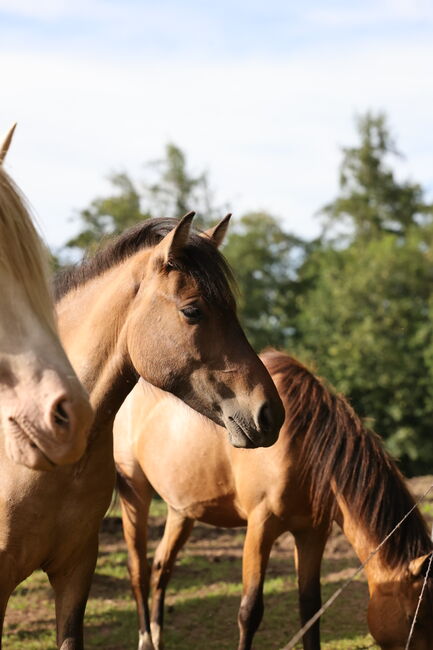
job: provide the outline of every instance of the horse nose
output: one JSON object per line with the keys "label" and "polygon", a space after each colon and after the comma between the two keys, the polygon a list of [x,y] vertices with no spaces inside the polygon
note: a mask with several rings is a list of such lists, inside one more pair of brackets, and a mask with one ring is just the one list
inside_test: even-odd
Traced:
{"label": "horse nose", "polygon": [[51,403],[45,415],[45,425],[50,433],[49,440],[45,439],[45,446],[44,451],[51,461],[58,465],[70,464],[79,460],[85,451],[91,424],[93,419],[93,412],[89,402],[84,394],[66,393],[62,391]]}
{"label": "horse nose", "polygon": [[72,426],[74,416],[71,403],[64,397],[60,397],[54,404],[51,411],[51,422],[53,429],[59,428],[68,431]]}
{"label": "horse nose", "polygon": [[267,433],[272,430],[272,416],[270,406],[267,401],[260,407],[257,418],[258,427],[263,433]]}
{"label": "horse nose", "polygon": [[49,427],[54,433],[62,435],[71,433],[74,428],[74,410],[72,404],[64,394],[56,399],[50,407],[48,413],[48,421]]}
{"label": "horse nose", "polygon": [[272,406],[268,400],[262,403],[257,413],[257,418],[256,420],[258,429],[264,437],[264,446],[270,446],[277,440],[279,432],[284,420],[284,412]]}

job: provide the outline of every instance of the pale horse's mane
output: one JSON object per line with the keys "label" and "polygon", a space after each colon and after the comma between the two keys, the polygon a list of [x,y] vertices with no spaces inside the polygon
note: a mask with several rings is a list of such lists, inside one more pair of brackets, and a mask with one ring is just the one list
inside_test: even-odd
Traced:
{"label": "pale horse's mane", "polygon": [[0,274],[7,278],[8,287],[14,282],[18,283],[38,319],[50,329],[55,332],[55,325],[52,299],[48,277],[48,257],[47,252],[39,237],[31,218],[29,208],[23,195],[0,164]]}

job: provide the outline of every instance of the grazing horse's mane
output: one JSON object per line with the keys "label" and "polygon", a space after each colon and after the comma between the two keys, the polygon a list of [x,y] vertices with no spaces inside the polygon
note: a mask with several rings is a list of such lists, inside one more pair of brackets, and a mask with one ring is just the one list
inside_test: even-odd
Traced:
{"label": "grazing horse's mane", "polygon": [[[152,218],[133,226],[101,248],[93,255],[85,259],[78,265],[60,272],[55,279],[55,297],[57,301],[71,291],[85,284],[90,280],[102,274],[122,262],[142,249],[156,246],[179,222],[175,219],[167,218]],[[235,309],[235,303],[233,293],[233,289],[235,285],[232,272],[227,262],[212,242],[195,231],[190,231],[188,242],[182,251],[182,257],[171,266],[192,276],[197,282],[203,293],[205,299],[216,303],[223,308]]]}
{"label": "grazing horse's mane", "polygon": [[15,278],[23,291],[38,318],[51,330],[55,330],[52,299],[50,295],[47,266],[47,252],[42,243],[31,220],[30,213],[25,200],[20,191],[0,164],[0,273],[4,273]]}
{"label": "grazing horse's mane", "polygon": [[[333,492],[338,493],[346,502],[353,517],[365,528],[371,540],[377,546],[412,507],[414,503],[401,474],[382,446],[378,436],[366,427],[343,396],[333,393],[322,381],[299,362],[286,354],[270,350],[261,355],[278,388],[286,410],[286,421],[283,428],[294,442],[301,443],[299,464],[302,478],[308,480],[313,514],[316,521],[320,520],[324,513],[334,515],[337,504]],[[433,544],[428,534],[426,524],[417,507],[396,531],[379,552],[382,560],[392,568],[407,566],[409,561],[432,551]]]}

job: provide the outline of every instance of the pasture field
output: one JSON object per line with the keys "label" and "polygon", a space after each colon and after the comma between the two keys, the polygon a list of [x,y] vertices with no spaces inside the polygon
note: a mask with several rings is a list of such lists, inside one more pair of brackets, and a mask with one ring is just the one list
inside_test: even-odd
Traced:
{"label": "pasture field", "polygon": [[[234,649],[237,645],[237,611],[241,590],[241,558],[244,533],[242,529],[220,529],[197,524],[190,540],[181,554],[166,599],[165,641],[167,650],[215,650]],[[98,565],[86,613],[86,649],[135,650],[137,643],[135,606],[130,591],[126,566],[126,554],[118,512],[114,509],[105,519],[101,535]],[[293,559],[293,542],[290,534],[285,534],[277,540],[270,559],[265,587],[265,616],[255,639],[255,650],[279,650],[298,629],[297,593]],[[50,650],[54,648],[54,611],[51,590],[44,573],[37,572],[16,589],[9,603],[4,632],[4,650]],[[362,576],[353,582],[322,619],[322,646],[324,650],[357,650],[378,648],[367,633],[366,618],[367,589],[366,580]],[[322,592],[324,601],[352,574],[359,564],[346,540],[338,530],[334,530],[326,549],[322,572]],[[165,505],[159,501],[154,501],[150,521],[150,549],[153,550],[163,531]],[[414,495],[421,495],[433,480],[433,476],[409,480]],[[421,508],[431,525],[433,519],[433,493]]]}

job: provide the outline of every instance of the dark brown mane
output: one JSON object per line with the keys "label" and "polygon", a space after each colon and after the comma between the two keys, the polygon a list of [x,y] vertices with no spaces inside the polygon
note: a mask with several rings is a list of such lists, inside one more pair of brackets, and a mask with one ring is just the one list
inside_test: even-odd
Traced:
{"label": "dark brown mane", "polygon": [[[324,513],[331,511],[337,506],[332,489],[336,490],[346,501],[354,518],[368,527],[368,533],[373,542],[378,545],[411,508],[414,502],[398,469],[383,448],[378,436],[372,431],[366,428],[343,396],[334,394],[312,373],[300,363],[286,354],[275,351],[267,351],[261,357],[277,385],[286,410],[286,421],[283,427],[283,433],[298,441],[302,438],[300,463],[302,476],[310,482],[312,508],[315,519],[320,520]],[[430,552],[433,548],[425,522],[417,507],[380,550],[382,559],[391,567],[405,566],[412,559]]]}
{"label": "dark brown mane", "polygon": [[[85,259],[78,265],[62,271],[55,277],[54,286],[56,302],[69,292],[85,284],[92,279],[101,275],[106,271],[121,263],[142,249],[156,246],[178,223],[176,219],[162,218],[154,218],[145,221],[129,229],[103,247],[93,255]],[[210,240],[196,232],[192,230],[181,260],[175,268],[192,276],[197,282],[205,298],[211,302],[215,302],[223,308],[235,309],[235,303],[233,295],[234,280],[229,266],[225,259]]]}

